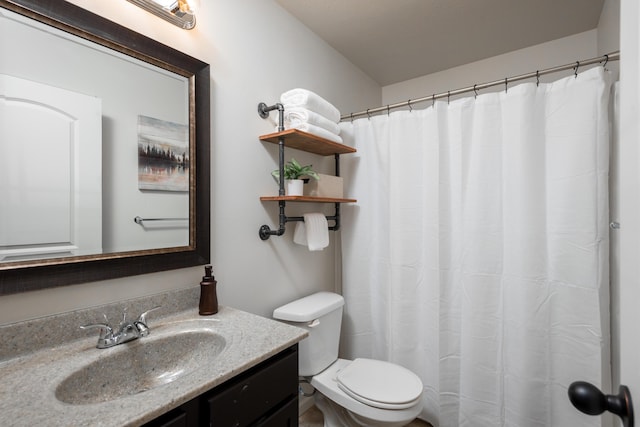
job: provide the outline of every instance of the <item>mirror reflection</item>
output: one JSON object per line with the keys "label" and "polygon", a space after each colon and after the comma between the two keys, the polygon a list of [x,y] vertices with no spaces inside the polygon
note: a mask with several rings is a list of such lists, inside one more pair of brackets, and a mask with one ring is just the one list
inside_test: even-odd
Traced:
{"label": "mirror reflection", "polygon": [[210,67],[206,63],[65,1],[19,0],[0,0],[0,195],[0,295],[202,265],[210,262]]}
{"label": "mirror reflection", "polygon": [[0,9],[0,39],[13,42],[0,44],[0,233],[0,263],[8,262],[190,246],[189,218],[190,158],[190,79],[183,76],[70,34],[5,9]]}

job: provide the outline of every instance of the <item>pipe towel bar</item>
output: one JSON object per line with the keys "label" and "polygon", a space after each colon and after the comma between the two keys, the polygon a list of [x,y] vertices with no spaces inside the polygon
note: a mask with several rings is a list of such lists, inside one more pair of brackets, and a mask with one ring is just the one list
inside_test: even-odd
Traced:
{"label": "pipe towel bar", "polygon": [[[287,222],[304,221],[304,217],[288,217],[281,213],[279,227],[277,230],[273,230],[267,225],[262,225],[259,230],[259,237],[263,240],[268,240],[270,236],[274,235],[277,236],[281,236],[286,232],[285,225]],[[336,231],[340,229],[339,204],[336,204],[337,215],[331,216],[326,216],[327,221],[334,221],[335,225],[333,226],[329,226],[329,230]]]}

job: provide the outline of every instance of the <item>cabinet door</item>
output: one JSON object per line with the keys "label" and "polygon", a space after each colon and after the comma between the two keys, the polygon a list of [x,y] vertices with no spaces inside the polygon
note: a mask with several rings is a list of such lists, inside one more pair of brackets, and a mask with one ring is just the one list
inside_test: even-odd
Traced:
{"label": "cabinet door", "polygon": [[250,370],[239,379],[230,381],[227,385],[215,389],[214,394],[208,401],[211,426],[247,426],[254,425],[267,414],[275,410],[280,406],[288,404],[290,399],[297,403],[298,369],[298,353],[293,349],[282,353]]}
{"label": "cabinet door", "polygon": [[256,425],[256,427],[297,427],[299,414],[298,407],[298,399],[292,399],[285,405],[278,410],[273,414],[264,419],[259,421]]}

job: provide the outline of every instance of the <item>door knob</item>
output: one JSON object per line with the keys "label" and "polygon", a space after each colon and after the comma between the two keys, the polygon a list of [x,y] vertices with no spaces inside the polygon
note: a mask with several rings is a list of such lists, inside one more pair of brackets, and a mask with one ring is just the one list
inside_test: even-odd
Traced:
{"label": "door knob", "polygon": [[633,407],[629,388],[623,385],[620,386],[618,395],[606,395],[595,386],[587,382],[581,381],[576,381],[570,385],[568,392],[569,398],[573,405],[580,411],[589,415],[600,415],[605,411],[609,411],[619,416],[622,420],[624,427],[634,427]]}

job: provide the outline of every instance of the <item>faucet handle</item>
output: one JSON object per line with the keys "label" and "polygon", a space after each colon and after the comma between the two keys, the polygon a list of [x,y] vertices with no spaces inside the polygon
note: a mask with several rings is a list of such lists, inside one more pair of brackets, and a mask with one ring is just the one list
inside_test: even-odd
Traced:
{"label": "faucet handle", "polygon": [[134,322],[135,325],[139,332],[141,337],[147,336],[150,332],[148,327],[147,324],[146,316],[151,312],[160,308],[162,307],[160,306],[156,306],[146,311],[139,316],[138,320]]}
{"label": "faucet handle", "polygon": [[[118,325],[118,329],[121,330],[127,325],[127,307],[124,307],[123,310],[122,318]],[[105,318],[106,320],[106,316],[105,314]]]}
{"label": "faucet handle", "polygon": [[113,329],[108,324],[104,323],[99,323],[95,324],[89,324],[80,326],[81,329],[88,329],[99,328],[100,330],[100,334],[99,339],[107,339],[113,335]]}
{"label": "faucet handle", "polygon": [[139,317],[137,321],[140,322],[147,324],[146,323],[146,317],[149,313],[158,309],[162,308],[162,306],[156,306],[142,313]]}

